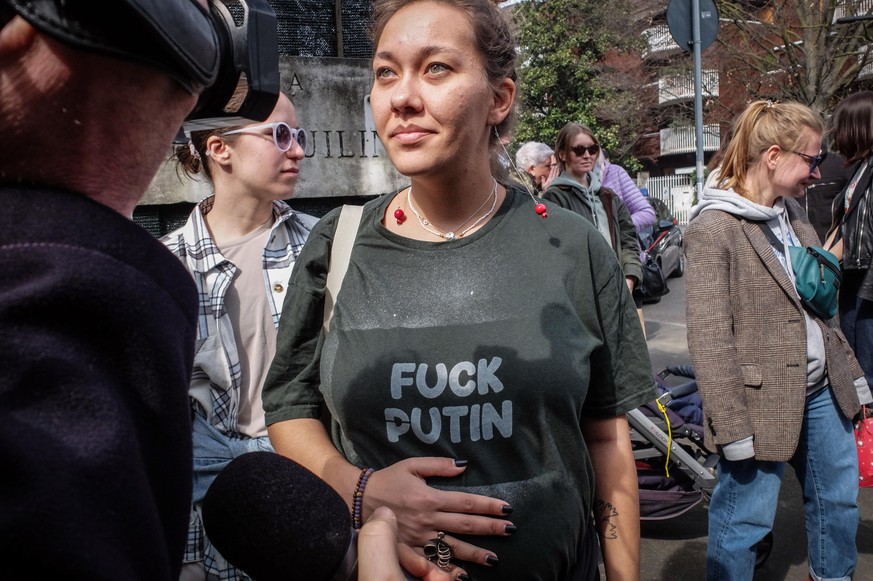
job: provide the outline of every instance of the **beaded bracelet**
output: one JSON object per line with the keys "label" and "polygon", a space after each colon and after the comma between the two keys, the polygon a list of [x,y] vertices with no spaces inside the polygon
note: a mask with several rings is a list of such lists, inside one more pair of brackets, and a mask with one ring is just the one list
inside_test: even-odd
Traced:
{"label": "beaded bracelet", "polygon": [[361,529],[363,524],[362,513],[362,501],[365,488],[369,478],[375,470],[372,468],[367,468],[362,470],[357,483],[356,489],[353,495],[353,507],[352,514],[353,528],[357,530]]}

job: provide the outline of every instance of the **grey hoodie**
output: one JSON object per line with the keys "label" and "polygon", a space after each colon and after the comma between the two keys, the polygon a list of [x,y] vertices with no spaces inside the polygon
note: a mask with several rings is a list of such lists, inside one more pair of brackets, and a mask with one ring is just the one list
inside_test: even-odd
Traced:
{"label": "grey hoodie", "polygon": [[564,171],[550,183],[553,186],[569,186],[574,188],[582,194],[581,198],[591,212],[594,224],[612,247],[612,239],[610,234],[608,218],[602,202],[598,195],[601,185],[600,177],[593,171],[588,173],[589,182],[589,186],[585,187],[566,171]]}

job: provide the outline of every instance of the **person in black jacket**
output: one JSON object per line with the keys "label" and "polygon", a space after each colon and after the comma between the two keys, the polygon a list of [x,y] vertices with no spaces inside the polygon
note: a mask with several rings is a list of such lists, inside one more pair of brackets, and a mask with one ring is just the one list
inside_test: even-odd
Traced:
{"label": "person in black jacket", "polygon": [[191,424],[187,390],[192,366],[198,300],[190,275],[160,242],[130,219],[134,208],[167,154],[171,141],[217,69],[219,48],[205,4],[189,0],[156,3],[136,0],[107,3],[0,0],[0,143],[0,329],[0,575],[4,580],[61,579],[168,581],[178,579],[188,523],[191,489]]}
{"label": "person in black jacket", "polygon": [[809,219],[820,239],[824,240],[833,220],[832,206],[834,199],[840,195],[854,172],[854,169],[851,164],[847,166],[845,158],[837,152],[830,151],[820,165],[821,179],[811,182],[804,196],[798,199],[799,203],[806,208]]}
{"label": "person in black jacket", "polygon": [[853,175],[841,193],[834,200],[833,221],[828,238],[837,240],[835,252],[841,258],[843,279],[839,295],[839,312],[840,324],[864,371],[868,384],[873,384],[873,275],[869,269],[873,260],[873,184],[873,91],[861,91],[844,98],[837,107],[832,118],[834,146],[846,159],[846,167],[855,166]]}

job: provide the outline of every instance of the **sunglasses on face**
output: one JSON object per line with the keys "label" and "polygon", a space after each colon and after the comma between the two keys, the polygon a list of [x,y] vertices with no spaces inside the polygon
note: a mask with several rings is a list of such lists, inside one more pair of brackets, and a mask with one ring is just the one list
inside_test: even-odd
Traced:
{"label": "sunglasses on face", "polygon": [[812,174],[820,165],[827,157],[827,152],[820,153],[818,156],[812,156],[796,151],[791,152],[802,157],[809,165],[809,173]]}
{"label": "sunglasses on face", "polygon": [[589,146],[574,146],[569,148],[576,156],[581,157],[587,151],[591,156],[595,156],[599,152],[600,148],[598,144],[594,144]]}
{"label": "sunglasses on face", "polygon": [[304,129],[297,129],[291,128],[286,122],[276,122],[272,123],[257,125],[244,128],[223,133],[223,135],[244,134],[260,134],[263,129],[272,128],[272,137],[275,145],[280,151],[285,152],[290,149],[293,141],[296,141],[303,150],[305,150],[306,144],[306,133]]}

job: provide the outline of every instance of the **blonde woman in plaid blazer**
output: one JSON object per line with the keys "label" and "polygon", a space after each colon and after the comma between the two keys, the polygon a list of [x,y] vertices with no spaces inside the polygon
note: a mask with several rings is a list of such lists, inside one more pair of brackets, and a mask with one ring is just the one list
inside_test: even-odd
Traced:
{"label": "blonde woman in plaid blazer", "polygon": [[[760,101],[751,104],[734,122],[734,136],[726,151],[718,178],[705,189],[685,234],[687,259],[687,312],[689,347],[703,401],[706,446],[721,453],[718,482],[709,508],[708,580],[753,579],[756,545],[772,528],[785,463],[791,463],[805,497],[810,579],[850,579],[856,564],[855,538],[859,516],[857,505],[858,472],[851,419],[871,396],[865,378],[835,320],[822,320],[804,308],[795,290],[788,246],[821,245],[796,199],[803,194],[811,181],[819,178],[823,124],[819,116],[801,104]],[[780,244],[771,243],[764,229],[770,229]]]}

